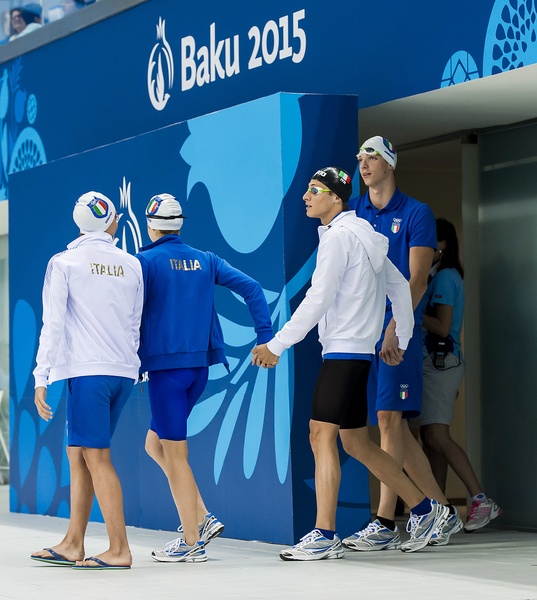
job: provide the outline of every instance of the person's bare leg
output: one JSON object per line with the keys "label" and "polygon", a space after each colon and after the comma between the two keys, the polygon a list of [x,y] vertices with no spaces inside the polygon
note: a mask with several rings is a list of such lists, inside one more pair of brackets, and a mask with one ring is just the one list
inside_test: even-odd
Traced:
{"label": "person's bare leg", "polygon": [[[466,453],[451,437],[448,425],[440,424],[431,424],[422,427],[422,435],[424,444],[433,454],[442,457],[449,465],[464,484],[472,497],[484,491],[474,471]],[[435,472],[435,464],[431,461],[433,472]]]}
{"label": "person's bare leg", "polygon": [[[122,490],[119,479],[111,461],[109,448],[83,448],[83,455],[91,475],[95,492],[107,529],[109,540],[109,549],[95,556],[106,563],[116,566],[125,566],[133,564],[127,538],[124,518]],[[91,564],[87,560],[85,563]]]}
{"label": "person's bare leg", "polygon": [[422,491],[424,495],[435,500],[441,504],[447,505],[448,502],[443,492],[440,488],[432,472],[430,464],[422,448],[410,431],[406,419],[402,424],[402,429],[404,440],[404,468],[406,472],[418,488]]}
{"label": "person's bare leg", "polygon": [[[378,411],[377,415],[380,434],[380,447],[392,457],[402,472],[405,450],[402,423],[402,413],[399,411]],[[381,481],[380,488],[380,496],[377,514],[385,519],[394,520],[397,500],[397,493]]]}
{"label": "person's bare leg", "polygon": [[[162,444],[156,433],[149,429],[146,437],[145,448],[147,454],[161,467],[167,478],[168,476],[165,466],[163,449]],[[202,523],[205,517],[209,512],[205,504],[194,479],[194,484],[196,485],[197,501],[197,514],[198,524]]]}
{"label": "person's bare leg", "polygon": [[338,426],[333,424],[314,420],[310,420],[310,442],[315,460],[315,483],[317,507],[316,527],[328,530],[335,531],[336,527],[336,512],[341,473],[337,443]]}
{"label": "person's bare leg", "polygon": [[367,427],[340,430],[340,437],[345,451],[351,456],[366,466],[370,472],[395,494],[400,496],[411,509],[423,501],[425,496],[404,473],[399,464],[386,452],[377,446],[370,437]]}
{"label": "person's bare leg", "polygon": [[183,538],[188,545],[193,546],[199,539],[198,499],[199,493],[195,480],[188,461],[188,447],[186,441],[160,440],[163,451],[163,457],[164,471],[167,476],[170,487],[183,529]]}
{"label": "person's bare leg", "polygon": [[429,461],[433,474],[440,488],[445,495],[446,491],[447,481],[448,464],[447,460],[442,453],[429,446],[425,438],[426,434],[422,426],[420,429],[420,437],[424,453]]}
{"label": "person's bare leg", "polygon": [[[70,468],[70,516],[67,533],[59,544],[50,548],[68,560],[79,561],[84,558],[84,538],[93,502],[94,492],[91,476],[82,454],[82,447],[67,446],[67,452]],[[50,553],[44,550],[33,552],[33,556],[50,557]]]}
{"label": "person's bare leg", "polygon": [[426,446],[425,442],[423,442],[423,449],[426,456],[429,461],[433,474],[440,488],[445,496],[447,482],[448,462],[443,454],[431,448]]}

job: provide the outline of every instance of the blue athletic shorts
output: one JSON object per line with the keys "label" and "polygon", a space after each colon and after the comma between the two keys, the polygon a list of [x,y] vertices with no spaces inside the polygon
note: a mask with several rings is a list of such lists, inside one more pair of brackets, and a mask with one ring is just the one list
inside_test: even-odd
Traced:
{"label": "blue athletic shorts", "polygon": [[370,424],[378,424],[377,411],[381,410],[402,412],[403,418],[410,419],[419,416],[421,412],[423,383],[423,363],[421,326],[414,326],[414,331],[408,347],[404,354],[402,363],[396,366],[387,366],[379,357],[379,352],[382,346],[383,335],[377,344],[376,351],[371,368],[368,381],[368,403]]}
{"label": "blue athletic shorts", "polygon": [[208,367],[195,367],[153,371],[149,372],[148,390],[152,416],[150,429],[156,433],[160,439],[179,441],[187,440],[187,419],[192,409],[204,390],[208,379]]}
{"label": "blue athletic shorts", "polygon": [[114,376],[81,376],[68,379],[67,384],[67,445],[92,448],[110,448],[110,442],[122,410],[133,390],[134,380],[129,378]]}

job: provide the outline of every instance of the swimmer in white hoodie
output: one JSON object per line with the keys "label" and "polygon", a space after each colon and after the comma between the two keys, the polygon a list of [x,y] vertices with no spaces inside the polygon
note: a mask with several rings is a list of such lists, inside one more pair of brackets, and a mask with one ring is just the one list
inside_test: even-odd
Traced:
{"label": "swimmer in white hoodie", "polygon": [[307,217],[320,219],[319,235],[320,239],[315,270],[306,296],[284,327],[268,343],[254,347],[252,363],[266,368],[275,366],[282,352],[302,340],[316,324],[322,348],[323,362],[314,393],[310,431],[310,440],[315,460],[315,479],[317,503],[316,527],[296,545],[280,552],[282,560],[314,560],[344,557],[344,551],[336,531],[336,510],[341,471],[337,446],[338,433],[346,452],[364,464],[375,476],[393,489],[411,508],[411,521],[420,521],[411,528],[411,541],[404,546],[405,551],[416,551],[426,546],[435,528],[442,525],[447,517],[448,509],[425,497],[403,472],[394,460],[370,439],[367,428],[367,379],[376,344],[382,332],[387,296],[392,304],[399,346],[380,357],[389,365],[399,365],[412,334],[414,322],[409,284],[387,257],[388,239],[348,208],[347,203],[352,191],[351,178],[343,169],[329,166],[314,173],[304,197]]}

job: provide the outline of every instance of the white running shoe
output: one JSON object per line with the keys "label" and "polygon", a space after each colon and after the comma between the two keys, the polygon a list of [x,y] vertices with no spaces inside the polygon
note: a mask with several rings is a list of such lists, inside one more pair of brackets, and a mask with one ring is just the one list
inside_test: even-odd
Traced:
{"label": "white running shoe", "polygon": [[[224,530],[224,526],[211,512],[204,516],[204,520],[199,525],[199,532],[200,538],[204,543],[206,545],[213,539],[221,534]],[[183,529],[181,524],[176,530],[181,534],[180,537],[183,538]]]}
{"label": "white running shoe", "polygon": [[464,526],[464,531],[469,532],[474,531],[483,527],[502,514],[502,510],[490,497],[488,500],[480,503],[478,502],[474,502],[471,507],[467,522]]}
{"label": "white running shoe", "polygon": [[431,506],[431,511],[424,515],[417,515],[411,512],[410,516],[406,529],[410,534],[410,539],[401,545],[402,552],[415,552],[425,547],[436,529],[441,530],[449,515],[449,508],[440,504],[434,500],[430,500]]}
{"label": "white running shoe", "polygon": [[309,561],[325,559],[336,559],[344,557],[344,551],[339,537],[335,535],[333,540],[329,540],[323,536],[319,530],[315,529],[302,538],[299,543],[280,552],[280,558],[285,561]]}
{"label": "white running shoe", "polygon": [[455,514],[450,514],[441,530],[437,529],[436,528],[429,542],[429,545],[436,546],[440,546],[447,545],[451,536],[452,535],[460,531],[463,527],[463,522],[456,507],[455,508]]}
{"label": "white running shoe", "polygon": [[153,559],[159,562],[204,562],[208,559],[205,551],[204,544],[201,540],[197,542],[192,546],[187,545],[182,538],[177,538],[161,549],[156,549],[152,551],[151,555]]}
{"label": "white running shoe", "polygon": [[397,527],[392,531],[380,523],[377,518],[364,529],[342,540],[342,544],[347,548],[358,551],[376,551],[392,549],[399,549],[401,545],[401,540],[399,530]]}

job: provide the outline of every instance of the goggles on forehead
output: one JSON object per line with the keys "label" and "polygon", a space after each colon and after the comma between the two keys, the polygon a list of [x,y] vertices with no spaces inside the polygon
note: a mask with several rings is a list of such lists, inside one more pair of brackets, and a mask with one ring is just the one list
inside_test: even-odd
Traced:
{"label": "goggles on forehead", "polygon": [[315,186],[311,186],[307,188],[307,191],[312,193],[313,195],[317,195],[321,193],[331,192],[332,190]]}
{"label": "goggles on forehead", "polygon": [[358,156],[363,153],[381,155],[381,153],[374,148],[372,147],[360,147],[359,150]]}

